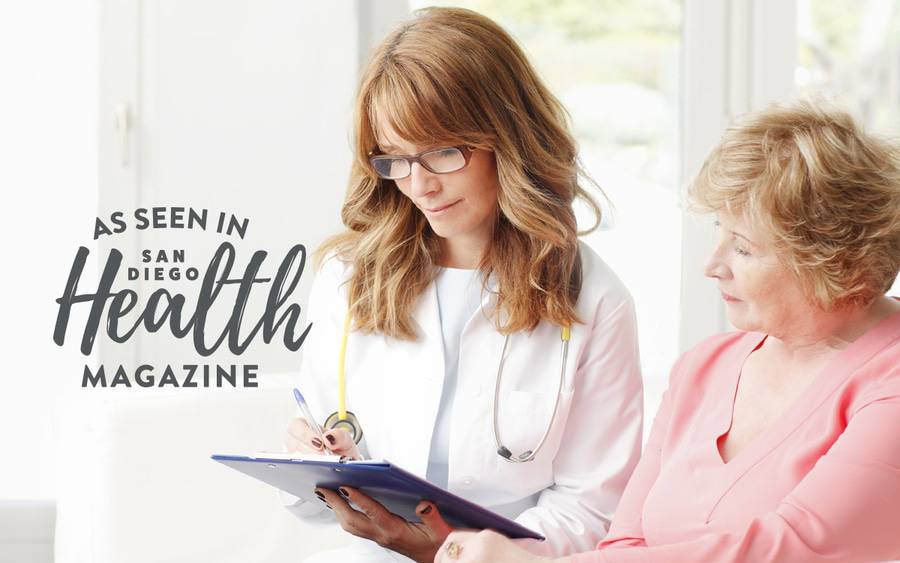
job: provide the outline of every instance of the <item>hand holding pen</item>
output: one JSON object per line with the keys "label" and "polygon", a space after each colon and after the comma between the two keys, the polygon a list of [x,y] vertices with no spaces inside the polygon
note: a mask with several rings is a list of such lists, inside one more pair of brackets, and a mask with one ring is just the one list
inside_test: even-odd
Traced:
{"label": "hand holding pen", "polygon": [[294,395],[297,402],[301,416],[293,418],[288,428],[288,435],[285,444],[289,452],[296,451],[303,453],[322,454],[331,454],[354,459],[361,459],[359,450],[347,431],[339,428],[325,431],[317,423],[299,390],[293,389]]}

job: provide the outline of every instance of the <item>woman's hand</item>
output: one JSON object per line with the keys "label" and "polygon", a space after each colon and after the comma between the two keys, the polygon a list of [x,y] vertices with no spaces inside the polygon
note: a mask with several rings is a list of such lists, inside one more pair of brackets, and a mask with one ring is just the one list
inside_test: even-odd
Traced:
{"label": "woman's hand", "polygon": [[[296,451],[303,453],[324,454],[325,446],[303,418],[297,417],[292,420],[288,428],[288,435],[284,443],[289,452]],[[344,429],[334,429],[324,432],[328,449],[336,455],[348,457],[352,459],[362,459],[357,446],[352,439],[348,431]]]}
{"label": "woman's hand", "polygon": [[532,554],[515,545],[511,540],[496,532],[489,530],[484,530],[479,532],[465,531],[452,532],[438,551],[434,559],[434,563],[456,563],[460,562],[471,563],[479,562],[484,563],[491,563],[499,561],[506,563],[547,563],[553,560]]}
{"label": "woman's hand", "polygon": [[[393,550],[419,562],[431,562],[435,560],[436,552],[452,529],[442,518],[434,504],[427,501],[420,502],[415,509],[422,522],[412,523],[390,512],[381,504],[352,487],[341,486],[338,493],[328,489],[316,488],[316,493],[334,512],[338,521],[343,529],[356,536],[372,540],[381,546]],[[360,510],[352,508],[347,501],[352,501]]]}

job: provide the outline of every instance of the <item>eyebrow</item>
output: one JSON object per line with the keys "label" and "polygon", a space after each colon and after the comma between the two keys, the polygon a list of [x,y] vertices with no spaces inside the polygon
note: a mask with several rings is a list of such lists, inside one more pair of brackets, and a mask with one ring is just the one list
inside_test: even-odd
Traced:
{"label": "eyebrow", "polygon": [[446,148],[437,144],[433,144],[416,147],[414,148],[421,148],[421,151],[410,153],[406,153],[400,148],[388,143],[382,144],[378,142],[378,149],[383,153],[392,152],[396,153],[399,155],[407,155],[418,154],[441,148]]}
{"label": "eyebrow", "polygon": [[751,240],[737,231],[731,230],[730,232],[734,235],[745,240],[746,241],[750,244],[755,246],[755,243]]}

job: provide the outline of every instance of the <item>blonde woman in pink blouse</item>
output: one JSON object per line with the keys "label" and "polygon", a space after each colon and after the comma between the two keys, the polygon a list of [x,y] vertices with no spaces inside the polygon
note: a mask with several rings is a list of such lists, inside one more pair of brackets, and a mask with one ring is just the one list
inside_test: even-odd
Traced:
{"label": "blonde woman in pink blouse", "polygon": [[[900,301],[886,296],[900,268],[900,153],[897,148],[864,133],[847,113],[806,102],[774,107],[749,117],[731,129],[708,158],[690,190],[695,206],[718,215],[719,239],[704,272],[717,283],[731,324],[739,330],[704,340],[677,361],[641,460],[626,488],[606,538],[592,551],[556,560],[576,562],[858,562],[900,559]],[[547,562],[496,533],[455,532],[449,536],[435,561]]]}

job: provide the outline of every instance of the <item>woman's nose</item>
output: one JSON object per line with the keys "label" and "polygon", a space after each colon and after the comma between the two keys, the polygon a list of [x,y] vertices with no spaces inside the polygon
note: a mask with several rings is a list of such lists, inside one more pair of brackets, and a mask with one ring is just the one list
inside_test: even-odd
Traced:
{"label": "woman's nose", "polygon": [[727,277],[729,270],[722,257],[722,245],[718,244],[706,261],[704,269],[704,275],[711,278],[720,279]]}
{"label": "woman's nose", "polygon": [[438,189],[439,183],[435,175],[428,171],[418,162],[414,162],[411,166],[410,177],[410,190],[413,197],[422,197]]}

